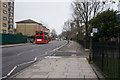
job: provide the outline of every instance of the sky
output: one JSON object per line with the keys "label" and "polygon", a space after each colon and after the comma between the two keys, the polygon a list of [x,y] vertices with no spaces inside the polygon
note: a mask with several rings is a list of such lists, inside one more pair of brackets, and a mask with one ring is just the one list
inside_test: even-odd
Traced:
{"label": "sky", "polygon": [[52,30],[53,29],[55,29],[58,35],[59,34],[62,32],[62,26],[64,23],[65,22],[69,19],[70,19],[71,13],[71,1],[61,1],[63,0],[59,1],[61,0],[55,1],[51,1],[51,2],[46,0],[44,1],[40,0],[42,1],[34,1],[33,3],[33,0],[31,1],[27,1],[28,0],[24,1],[16,1],[15,4],[15,22],[23,20],[30,19],[34,20],[43,24],[48,28]]}
{"label": "sky", "polygon": [[[15,0],[15,14],[14,12],[15,16],[15,20],[14,22],[20,21],[22,20],[31,19],[38,22],[43,24],[45,26],[51,30],[54,29],[56,30],[57,34],[60,34],[62,31],[62,27],[65,21],[66,22],[69,18],[70,20],[72,12],[71,7],[71,2],[74,0]],[[113,9],[117,10],[117,4],[110,5],[109,3],[105,6],[113,6]]]}

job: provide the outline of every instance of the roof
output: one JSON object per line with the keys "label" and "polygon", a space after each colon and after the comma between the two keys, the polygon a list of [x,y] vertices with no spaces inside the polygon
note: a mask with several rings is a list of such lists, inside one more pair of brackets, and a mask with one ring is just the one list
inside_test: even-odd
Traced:
{"label": "roof", "polygon": [[45,26],[41,26],[44,28],[48,30],[50,30]]}
{"label": "roof", "polygon": [[35,30],[38,31],[44,31],[42,30]]}
{"label": "roof", "polygon": [[47,28],[45,26],[42,27]]}
{"label": "roof", "polygon": [[45,29],[50,30],[48,28]]}
{"label": "roof", "polygon": [[41,24],[42,26],[42,24],[30,19],[26,19],[28,20],[24,20],[16,22],[17,23],[34,23]]}

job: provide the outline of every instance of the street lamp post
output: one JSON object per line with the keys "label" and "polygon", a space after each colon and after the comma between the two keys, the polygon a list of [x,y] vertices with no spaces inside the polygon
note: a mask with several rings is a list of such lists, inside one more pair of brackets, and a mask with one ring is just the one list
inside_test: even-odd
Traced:
{"label": "street lamp post", "polygon": [[89,63],[92,59],[92,41],[93,33],[91,33],[90,36],[91,36],[90,39],[90,48],[89,59]]}
{"label": "street lamp post", "polygon": [[92,33],[89,35],[91,36],[90,39],[90,48],[89,46],[90,50],[89,57],[89,63],[92,59],[92,55],[93,57],[92,52],[92,46],[93,42],[92,44],[93,40],[94,33],[98,33],[99,32],[98,28],[92,28]]}

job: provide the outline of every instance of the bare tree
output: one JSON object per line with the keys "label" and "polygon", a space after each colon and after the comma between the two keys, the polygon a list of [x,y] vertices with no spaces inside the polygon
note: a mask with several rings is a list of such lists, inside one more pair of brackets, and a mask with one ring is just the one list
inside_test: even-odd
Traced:
{"label": "bare tree", "polygon": [[62,31],[64,32],[67,32],[71,30],[70,25],[70,21],[69,20],[65,22],[64,23]]}
{"label": "bare tree", "polygon": [[96,2],[96,0],[91,0],[88,2],[84,2],[86,1],[81,2],[78,0],[76,0],[72,3],[73,13],[72,15],[74,19],[77,24],[77,27],[80,27],[80,25],[85,25],[86,34],[86,38],[88,38],[88,34],[89,20],[94,17],[104,9],[104,4],[106,3],[102,2]]}
{"label": "bare tree", "polygon": [[70,38],[70,33],[71,29],[70,22],[71,24],[70,20],[67,20],[64,24],[62,28],[62,32],[68,41]]}
{"label": "bare tree", "polygon": [[57,37],[57,32],[56,34],[55,28],[54,30],[53,28],[51,33],[54,39]]}

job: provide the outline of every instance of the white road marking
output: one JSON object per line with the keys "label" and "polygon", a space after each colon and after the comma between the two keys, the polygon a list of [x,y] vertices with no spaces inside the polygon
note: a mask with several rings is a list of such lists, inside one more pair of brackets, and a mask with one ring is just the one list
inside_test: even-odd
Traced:
{"label": "white road marking", "polygon": [[63,57],[53,56],[48,56],[44,58],[53,58],[51,59],[56,58],[61,58]]}
{"label": "white road marking", "polygon": [[18,54],[16,55],[19,56],[23,54],[23,52],[22,52]]}
{"label": "white road marking", "polygon": [[67,46],[69,47],[74,43],[72,42]]}
{"label": "white road marking", "polygon": [[70,44],[67,46],[70,47],[72,45]]}
{"label": "white road marking", "polygon": [[52,50],[55,51],[56,51],[61,48],[65,46],[67,43],[63,45]]}
{"label": "white road marking", "polygon": [[18,65],[14,67],[13,68],[7,75],[1,78],[0,79],[2,79],[6,78],[11,75],[16,68],[23,65],[35,62],[37,61],[37,57],[35,57],[33,61],[26,62]]}
{"label": "white road marking", "polygon": [[47,52],[45,52],[45,55],[47,55]]}
{"label": "white road marking", "polygon": [[9,75],[19,66],[15,66],[7,75],[7,76],[11,76]]}
{"label": "white road marking", "polygon": [[71,56],[76,56],[76,54],[72,54]]}
{"label": "white road marking", "polygon": [[19,56],[27,52],[31,52],[32,51],[32,52],[36,50],[39,50],[38,49],[34,49],[27,51],[21,52],[18,54],[16,55]]}

